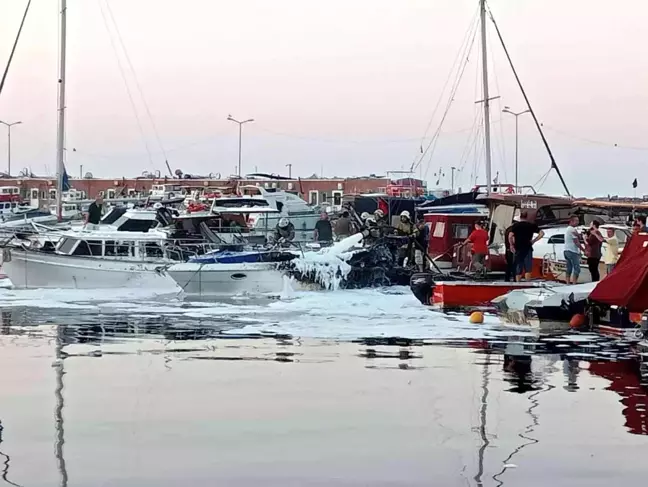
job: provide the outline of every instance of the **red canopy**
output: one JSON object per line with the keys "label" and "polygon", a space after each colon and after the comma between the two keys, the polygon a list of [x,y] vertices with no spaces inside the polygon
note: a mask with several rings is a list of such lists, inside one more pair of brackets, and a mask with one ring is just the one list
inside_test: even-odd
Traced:
{"label": "red canopy", "polygon": [[615,305],[627,308],[631,312],[642,312],[648,309],[648,233],[640,233],[632,236],[626,244],[614,271],[600,282],[589,296],[590,300],[611,305]]}

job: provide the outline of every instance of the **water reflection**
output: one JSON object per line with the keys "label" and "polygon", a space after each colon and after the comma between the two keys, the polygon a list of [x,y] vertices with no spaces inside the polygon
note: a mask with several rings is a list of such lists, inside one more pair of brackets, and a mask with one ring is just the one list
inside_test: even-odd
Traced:
{"label": "water reflection", "polygon": [[[254,367],[253,379],[260,382],[271,381],[271,387],[289,387],[276,395],[295,399],[296,407],[310,407],[306,393],[290,382],[307,368],[303,365],[317,363],[334,369],[342,362],[349,372],[360,370],[367,374],[363,379],[387,382],[379,400],[389,404],[394,382],[420,388],[431,377],[451,377],[456,371],[458,383],[465,387],[474,379],[474,394],[471,400],[476,412],[470,423],[464,421],[453,427],[441,426],[453,440],[469,434],[472,440],[460,445],[448,445],[447,449],[473,448],[471,461],[465,463],[467,482],[475,486],[515,484],[512,468],[542,450],[539,433],[551,418],[551,412],[540,415],[541,406],[561,397],[583,394],[592,389],[592,378],[602,378],[609,382],[604,389],[619,395],[626,431],[635,435],[648,435],[648,395],[642,386],[636,351],[631,344],[590,335],[569,335],[540,340],[523,337],[471,340],[454,340],[450,343],[397,337],[370,337],[352,342],[307,341],[287,335],[240,335],[232,333],[227,323],[216,325],[197,322],[193,326],[168,318],[163,321],[125,316],[104,318],[85,322],[67,323],[52,327],[31,325],[15,314],[3,312],[0,333],[6,336],[43,338],[54,346],[55,398],[54,418],[55,434],[54,450],[60,486],[74,484],[69,478],[64,450],[77,447],[84,439],[74,435],[75,414],[69,413],[68,444],[65,435],[65,395],[71,390],[80,397],[88,392],[76,386],[74,371],[90,363],[99,367],[112,367],[125,356],[129,359],[164,357],[164,366],[170,370],[174,364],[192,364],[191,372],[206,370],[215,375],[239,366],[233,362],[245,362],[246,371]],[[11,460],[3,448],[2,427],[0,423],[0,458],[3,481],[12,485],[10,470]],[[434,403],[420,422],[439,424],[441,406]],[[457,391],[443,382],[424,385],[436,389],[440,397]],[[512,433],[498,431],[501,411],[514,424]],[[219,430],[210,432],[215,437],[234,427],[226,415]],[[364,394],[371,385],[351,381],[350,391]],[[202,387],[209,382],[200,382],[184,370],[176,376]],[[595,427],[622,423],[617,416],[604,418]],[[253,424],[260,429],[269,428],[259,411]],[[227,394],[242,394],[234,376]],[[330,405],[342,417],[348,411],[333,400]],[[82,467],[75,459],[71,474],[76,480]],[[320,435],[332,435],[324,421]],[[168,405],[159,405],[173,409],[176,404],[171,397]],[[327,376],[324,372],[313,381],[325,381]],[[263,404],[264,393],[262,384],[258,404]],[[456,351],[457,363],[448,362]],[[437,375],[419,373],[443,370]],[[363,410],[357,420],[362,423],[362,414],[372,414]],[[263,376],[270,368],[276,375]],[[252,441],[251,450],[262,448]],[[288,409],[287,417],[296,412]]]}
{"label": "water reflection", "polygon": [[68,483],[68,476],[64,454],[64,449],[65,437],[63,409],[64,409],[64,383],[63,378],[65,373],[64,368],[64,357],[63,353],[65,325],[58,325],[57,330],[55,344],[55,355],[56,359],[53,365],[53,367],[56,372],[56,386],[55,390],[56,404],[54,414],[55,427],[56,433],[54,449],[59,473],[59,485],[62,487],[67,487]]}

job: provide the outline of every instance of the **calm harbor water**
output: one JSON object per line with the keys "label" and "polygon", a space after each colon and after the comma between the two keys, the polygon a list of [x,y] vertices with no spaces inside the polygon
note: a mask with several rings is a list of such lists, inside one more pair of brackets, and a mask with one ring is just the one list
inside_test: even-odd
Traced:
{"label": "calm harbor water", "polygon": [[213,485],[240,486],[547,486],[593,486],[644,482],[648,475],[644,460],[648,445],[647,393],[642,387],[634,347],[584,334],[544,340],[501,329],[494,319],[481,326],[468,324],[463,316],[442,316],[420,308],[405,290],[302,294],[269,302],[189,303],[168,295],[126,293],[118,296],[93,296],[87,293],[6,291],[0,298],[0,485],[139,486]]}

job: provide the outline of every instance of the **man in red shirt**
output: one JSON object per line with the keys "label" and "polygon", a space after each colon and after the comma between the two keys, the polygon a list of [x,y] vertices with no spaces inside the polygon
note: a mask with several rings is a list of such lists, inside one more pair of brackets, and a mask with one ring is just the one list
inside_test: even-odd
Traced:
{"label": "man in red shirt", "polygon": [[476,222],[474,231],[469,236],[462,245],[470,243],[472,244],[472,263],[474,270],[481,271],[485,269],[485,260],[488,253],[488,245],[489,237],[487,232],[483,227],[481,222]]}

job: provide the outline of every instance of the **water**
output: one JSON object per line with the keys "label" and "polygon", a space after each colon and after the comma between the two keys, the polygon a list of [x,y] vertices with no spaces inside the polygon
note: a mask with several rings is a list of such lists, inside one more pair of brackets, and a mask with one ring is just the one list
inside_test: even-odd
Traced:
{"label": "water", "polygon": [[502,328],[494,317],[482,325],[470,325],[462,315],[445,316],[422,308],[405,288],[386,290],[284,293],[284,300],[241,297],[220,303],[189,301],[163,291],[4,291],[0,293],[0,422],[0,485],[138,486],[215,485],[238,486],[546,486],[605,486],[645,482],[644,450],[648,445],[647,394],[640,384],[635,347],[586,334],[539,341],[528,334]]}

